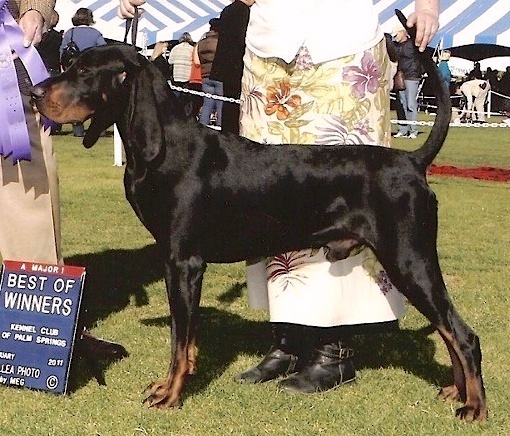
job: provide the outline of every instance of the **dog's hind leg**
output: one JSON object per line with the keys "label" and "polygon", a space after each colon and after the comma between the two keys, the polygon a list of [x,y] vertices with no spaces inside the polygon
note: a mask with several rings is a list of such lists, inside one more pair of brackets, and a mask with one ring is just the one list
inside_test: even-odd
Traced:
{"label": "dog's hind leg", "polygon": [[457,410],[456,415],[467,421],[487,419],[487,409],[481,369],[482,356],[478,337],[459,315],[453,305],[447,292],[440,269],[436,247],[436,219],[433,207],[428,210],[424,207],[417,213],[408,215],[416,223],[428,223],[425,227],[408,221],[396,223],[395,233],[387,232],[391,235],[398,235],[397,240],[391,241],[389,235],[384,242],[379,239],[380,250],[375,246],[375,252],[392,282],[423,315],[436,327],[444,341],[451,357],[454,381],[453,385],[443,389],[440,394],[445,399],[461,399],[466,404]]}
{"label": "dog's hind leg", "polygon": [[193,257],[184,261],[176,261],[172,259],[165,263],[165,277],[171,313],[171,360],[167,376],[164,380],[154,382],[146,390],[147,396],[143,402],[150,407],[166,408],[181,407],[181,396],[187,376],[196,372],[196,338],[198,323],[200,297],[205,264],[200,257]]}
{"label": "dog's hind leg", "polygon": [[446,345],[452,362],[453,384],[442,388],[439,394],[440,398],[453,402],[457,401],[464,402],[466,401],[466,391],[465,378],[462,365],[457,353],[451,344],[439,329],[438,332],[440,334]]}
{"label": "dog's hind leg", "polygon": [[444,399],[459,399],[465,402],[464,406],[457,410],[456,415],[467,421],[487,419],[487,409],[481,369],[482,356],[478,337],[465,323],[455,309],[449,297],[441,275],[436,253],[429,252],[429,256],[423,256],[415,250],[411,256],[399,259],[395,262],[401,268],[383,263],[391,281],[426,318],[437,328],[447,347],[452,361],[454,384],[443,389],[440,394]]}
{"label": "dog's hind leg", "polygon": [[483,385],[481,364],[482,358],[481,350],[478,336],[463,322],[459,315],[451,321],[458,324],[458,327],[451,329],[444,325],[438,326],[438,331],[447,345],[452,361],[454,384],[443,388],[440,392],[440,397],[446,400],[457,400],[459,399],[465,403],[463,407],[457,409],[456,416],[467,421],[478,421],[485,420],[488,415],[485,396],[485,390]]}

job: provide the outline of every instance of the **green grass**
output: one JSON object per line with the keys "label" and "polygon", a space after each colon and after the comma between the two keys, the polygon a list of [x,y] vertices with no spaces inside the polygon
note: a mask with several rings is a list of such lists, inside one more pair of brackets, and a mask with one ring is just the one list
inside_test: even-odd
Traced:
{"label": "green grass", "polygon": [[[358,378],[356,385],[317,395],[290,395],[277,392],[275,382],[254,386],[237,385],[232,379],[235,374],[256,363],[268,348],[269,336],[266,313],[248,310],[246,297],[244,264],[209,266],[204,283],[198,374],[188,381],[182,409],[169,411],[150,410],[141,404],[143,389],[154,379],[164,376],[169,360],[169,320],[164,285],[157,265],[152,239],[134,215],[124,197],[122,182],[123,168],[113,167],[112,138],[102,138],[94,148],[85,151],[70,134],[54,137],[59,160],[62,197],[64,255],[68,264],[87,266],[83,313],[94,334],[124,344],[131,354],[127,359],[105,366],[106,386],[99,386],[85,363],[76,359],[70,380],[71,392],[64,396],[0,386],[0,435],[11,435],[277,435],[505,435],[510,430],[510,397],[506,389],[510,382],[510,365],[508,313],[510,308],[508,285],[510,281],[510,184],[444,177],[430,177],[431,185],[438,197],[440,226],[438,246],[445,280],[458,310],[480,336],[484,355],[483,367],[490,414],[489,422],[482,424],[466,424],[454,418],[454,406],[436,399],[439,387],[449,382],[450,363],[446,349],[438,335],[429,331],[427,322],[412,306],[401,322],[401,332],[358,338],[356,342]],[[461,166],[493,166],[510,168],[510,136],[507,129],[453,129],[436,162]],[[394,140],[398,148],[418,147],[427,136],[423,134],[416,140]]]}
{"label": "green grass", "polygon": [[[493,167],[510,168],[510,129],[506,127],[451,127],[446,142],[434,163],[441,165],[447,164],[462,167],[495,166]],[[406,138],[397,138],[393,140],[393,147],[409,150],[416,148],[423,143],[426,138],[429,127],[419,127],[420,134],[417,140],[410,140]],[[434,118],[428,115],[420,114],[420,121],[433,121]],[[494,117],[487,120],[490,123],[501,123],[501,117]],[[397,131],[396,126],[393,126],[393,132]]]}

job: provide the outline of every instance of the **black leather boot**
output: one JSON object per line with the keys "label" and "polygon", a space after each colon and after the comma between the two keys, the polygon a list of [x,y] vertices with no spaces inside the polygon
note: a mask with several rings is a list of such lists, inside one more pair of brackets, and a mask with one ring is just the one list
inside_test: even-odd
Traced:
{"label": "black leather boot", "polygon": [[242,383],[260,383],[271,380],[290,374],[295,371],[300,352],[301,335],[303,328],[297,325],[282,323],[271,323],[273,339],[273,343],[269,351],[259,364],[252,368],[239,374],[235,377],[235,381]]}
{"label": "black leather boot", "polygon": [[311,360],[302,369],[283,380],[278,383],[278,387],[285,391],[291,392],[308,393],[321,392],[329,390],[344,384],[354,382],[356,377],[353,359],[354,351],[338,340],[330,342],[330,337],[328,342],[320,341]]}

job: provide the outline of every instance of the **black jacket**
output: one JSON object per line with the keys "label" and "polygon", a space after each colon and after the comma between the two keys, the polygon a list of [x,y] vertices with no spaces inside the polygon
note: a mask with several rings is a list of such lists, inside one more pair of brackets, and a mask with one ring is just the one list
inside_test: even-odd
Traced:
{"label": "black jacket", "polygon": [[398,60],[398,69],[403,71],[405,80],[421,80],[424,71],[418,56],[417,49],[411,39],[408,38],[405,42],[400,43],[392,42],[396,52]]}
{"label": "black jacket", "polygon": [[[220,15],[217,47],[210,74],[210,79],[217,80],[224,83],[224,91],[225,95],[238,98],[240,93],[243,68],[243,59],[245,48],[245,38],[250,12],[250,8],[243,1],[235,0],[233,3],[225,7]],[[228,95],[231,93],[235,95]]]}
{"label": "black jacket", "polygon": [[59,52],[62,41],[62,34],[54,29],[51,29],[44,33],[40,42],[36,47],[47,69],[51,74],[55,74],[60,72],[60,52]]}

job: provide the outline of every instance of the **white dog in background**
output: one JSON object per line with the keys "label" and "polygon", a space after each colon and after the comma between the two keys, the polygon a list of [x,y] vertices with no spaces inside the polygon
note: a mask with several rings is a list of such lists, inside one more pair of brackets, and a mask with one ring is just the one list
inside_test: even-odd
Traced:
{"label": "white dog in background", "polygon": [[489,81],[478,79],[472,79],[461,84],[456,93],[462,95],[465,99],[465,104],[463,108],[455,122],[459,122],[462,120],[470,119],[485,122],[485,116],[484,109],[488,94],[491,88]]}

